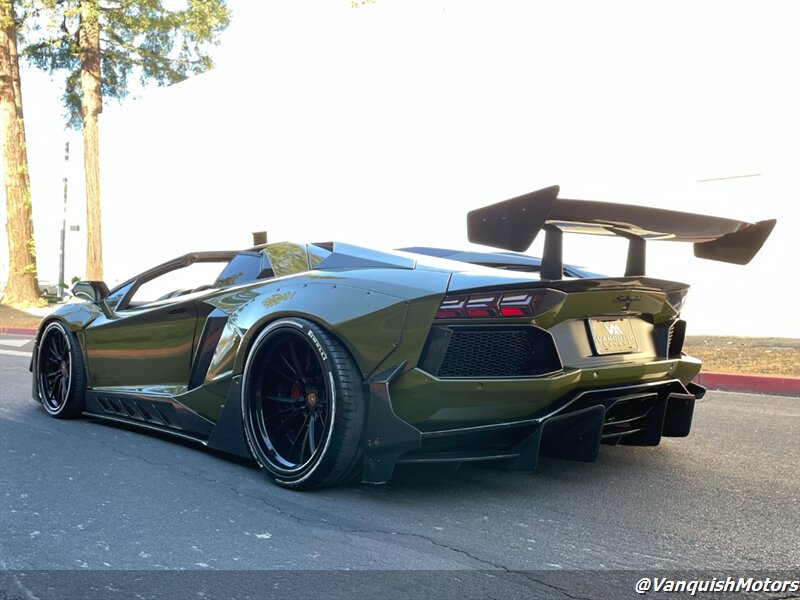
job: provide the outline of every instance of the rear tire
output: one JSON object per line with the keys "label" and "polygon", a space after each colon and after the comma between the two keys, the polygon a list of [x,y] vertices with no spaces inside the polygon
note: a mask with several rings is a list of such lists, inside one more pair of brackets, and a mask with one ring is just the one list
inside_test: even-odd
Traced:
{"label": "rear tire", "polygon": [[79,417],[84,410],[85,374],[83,358],[76,336],[59,321],[53,321],[47,325],[42,334],[38,345],[37,380],[40,401],[48,414],[56,418],[66,419]]}
{"label": "rear tire", "polygon": [[243,375],[242,410],[244,428],[248,445],[257,462],[280,486],[296,489],[311,489],[344,483],[360,473],[363,458],[362,443],[366,410],[366,398],[359,370],[346,348],[328,332],[312,322],[298,318],[284,318],[269,324],[257,337],[248,356]]}

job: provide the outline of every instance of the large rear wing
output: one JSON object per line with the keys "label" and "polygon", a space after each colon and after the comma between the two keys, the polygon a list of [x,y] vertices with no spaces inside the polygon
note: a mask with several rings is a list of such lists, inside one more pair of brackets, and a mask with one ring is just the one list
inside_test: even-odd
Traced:
{"label": "large rear wing", "polygon": [[693,242],[695,257],[746,265],[758,252],[776,224],[774,219],[754,223],[690,213],[623,204],[558,198],[560,187],[553,186],[468,212],[467,221],[469,242],[522,252],[529,248],[541,230],[545,231],[545,242],[540,276],[547,279],[562,279],[562,232],[620,236],[629,239],[629,244],[625,276],[645,275],[645,244],[647,240]]}

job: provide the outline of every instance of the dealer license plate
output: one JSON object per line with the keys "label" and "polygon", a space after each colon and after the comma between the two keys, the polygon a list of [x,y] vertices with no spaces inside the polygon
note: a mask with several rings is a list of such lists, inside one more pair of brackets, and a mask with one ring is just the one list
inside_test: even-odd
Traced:
{"label": "dealer license plate", "polygon": [[629,318],[621,318],[619,319],[588,319],[590,333],[596,354],[603,355],[635,352],[639,350],[631,322]]}

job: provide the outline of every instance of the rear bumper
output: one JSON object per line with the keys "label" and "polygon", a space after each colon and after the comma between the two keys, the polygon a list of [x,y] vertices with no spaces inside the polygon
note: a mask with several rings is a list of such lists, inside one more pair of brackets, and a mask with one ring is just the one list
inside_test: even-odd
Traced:
{"label": "rear bumper", "polygon": [[[704,396],[705,389],[693,383],[683,383],[681,379],[668,377],[653,381],[639,379],[632,383],[575,387],[540,407],[535,400],[529,403],[529,412],[523,416],[466,421],[439,421],[433,419],[411,424],[396,414],[389,385],[399,378],[404,365],[395,367],[369,380],[370,402],[366,433],[362,482],[381,483],[390,480],[396,464],[486,461],[500,461],[505,468],[516,470],[534,470],[540,456],[582,461],[596,461],[601,443],[649,446],[658,445],[662,436],[683,437],[690,432],[695,400]],[[528,387],[528,397],[537,395]]]}

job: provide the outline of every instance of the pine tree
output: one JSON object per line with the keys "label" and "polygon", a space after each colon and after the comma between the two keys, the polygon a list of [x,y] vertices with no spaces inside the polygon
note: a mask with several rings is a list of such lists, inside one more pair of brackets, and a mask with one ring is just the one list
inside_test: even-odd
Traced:
{"label": "pine tree", "polygon": [[183,2],[155,0],[28,0],[31,4],[26,22],[29,26],[28,41],[23,53],[36,66],[50,72],[66,72],[66,84],[62,100],[67,111],[68,125],[83,131],[87,211],[87,258],[85,275],[87,279],[102,279],[102,250],[98,116],[102,111],[104,100],[111,98],[121,100],[128,95],[130,78],[138,78],[142,85],[152,81],[159,85],[170,85],[210,69],[214,65],[208,53],[209,46],[218,44],[220,34],[229,24],[229,12],[224,0],[187,0]]}
{"label": "pine tree", "polygon": [[36,266],[30,191],[17,45],[17,27],[14,3],[10,0],[0,0],[0,128],[2,137],[3,176],[6,198],[7,233],[9,252],[9,272],[2,301],[8,304],[34,304],[40,301],[36,272]]}

